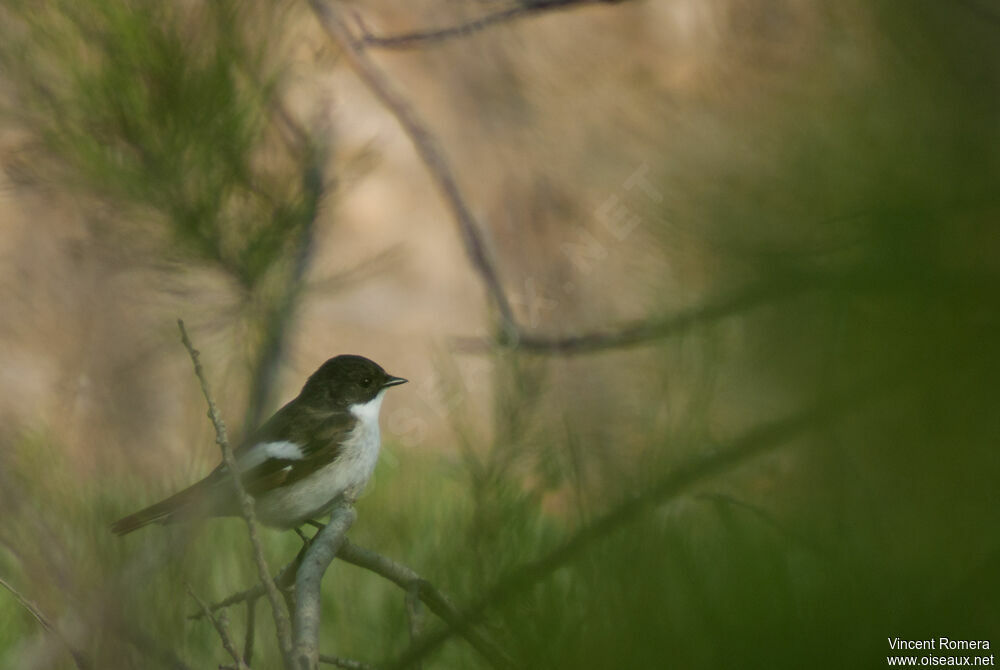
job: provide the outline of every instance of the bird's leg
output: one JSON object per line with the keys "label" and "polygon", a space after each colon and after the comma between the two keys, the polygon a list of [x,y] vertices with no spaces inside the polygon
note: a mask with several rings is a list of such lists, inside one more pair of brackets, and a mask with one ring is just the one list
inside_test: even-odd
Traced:
{"label": "bird's leg", "polygon": [[313,520],[306,520],[302,525],[298,526],[293,529],[307,547],[315,537],[315,533],[312,539],[303,532],[302,527],[307,524],[317,528],[317,533],[326,526],[320,522]]}

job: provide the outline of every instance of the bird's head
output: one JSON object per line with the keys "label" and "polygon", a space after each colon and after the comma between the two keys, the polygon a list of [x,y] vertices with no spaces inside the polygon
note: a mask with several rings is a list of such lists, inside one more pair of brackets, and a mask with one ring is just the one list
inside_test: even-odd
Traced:
{"label": "bird's head", "polygon": [[338,408],[349,408],[356,405],[365,405],[376,399],[389,387],[405,383],[406,379],[388,374],[382,367],[367,358],[356,355],[340,355],[326,361],[314,374],[310,376],[302,390],[301,396],[306,397],[317,403]]}

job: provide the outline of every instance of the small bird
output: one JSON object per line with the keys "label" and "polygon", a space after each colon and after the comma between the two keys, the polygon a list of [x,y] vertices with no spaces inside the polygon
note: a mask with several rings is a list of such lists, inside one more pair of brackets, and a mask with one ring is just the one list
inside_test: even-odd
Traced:
{"label": "small bird", "polygon": [[[353,501],[361,492],[374,471],[380,447],[379,414],[385,391],[408,380],[387,374],[379,365],[362,356],[340,355],[325,362],[307,381],[298,396],[286,404],[235,449],[234,454],[245,489],[254,498],[257,518],[262,524],[283,529],[295,528],[331,510],[342,499]],[[164,500],[119,520],[110,527],[113,532],[121,536],[153,522],[162,524],[203,517],[240,515],[240,509],[231,478],[223,462],[202,480]]]}

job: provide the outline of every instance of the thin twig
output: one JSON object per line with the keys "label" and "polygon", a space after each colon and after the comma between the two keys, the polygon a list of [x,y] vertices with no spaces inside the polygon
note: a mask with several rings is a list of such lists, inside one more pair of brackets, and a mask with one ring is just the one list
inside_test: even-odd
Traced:
{"label": "thin twig", "polygon": [[375,573],[396,584],[407,592],[416,589],[421,600],[432,612],[443,620],[454,630],[463,636],[494,668],[501,669],[518,667],[497,644],[463,620],[462,614],[447,596],[409,567],[392,560],[378,553],[345,540],[338,554],[339,559]]}
{"label": "thin twig", "polygon": [[247,665],[251,664],[254,651],[256,624],[256,610],[257,598],[249,598],[246,602],[246,619],[243,654],[243,658]]}
{"label": "thin twig", "polygon": [[477,222],[459,187],[453,172],[436,138],[403,95],[399,93],[385,75],[364,52],[364,42],[354,37],[339,14],[325,0],[309,0],[309,4],[329,37],[340,47],[348,64],[387,109],[395,116],[437,185],[459,227],[465,250],[499,312],[502,329],[511,338],[517,331],[514,314]]}
{"label": "thin twig", "polygon": [[[460,620],[467,626],[481,620],[488,609],[500,606],[539,582],[599,541],[649,509],[679,496],[696,484],[729,471],[783,444],[807,431],[824,425],[870,398],[875,390],[873,385],[855,387],[852,393],[838,394],[783,419],[766,423],[749,431],[726,447],[695,459],[686,465],[680,467],[640,494],[628,500],[579,530],[557,547],[543,556],[520,566],[498,581],[476,602],[461,613]],[[388,667],[395,670],[411,667],[458,631],[450,626],[426,635],[419,644],[413,646]]]}
{"label": "thin twig", "polygon": [[457,25],[440,28],[417,31],[390,36],[380,37],[364,31],[361,40],[366,46],[388,49],[405,50],[442,42],[452,38],[463,37],[476,33],[494,25],[554,10],[568,8],[573,6],[599,4],[616,4],[624,0],[535,0],[512,6]]}
{"label": "thin twig", "polygon": [[323,575],[341,547],[346,533],[356,519],[356,512],[352,504],[344,502],[334,508],[329,522],[310,541],[296,576],[294,622],[295,636],[293,657],[295,670],[315,670],[319,662],[319,628],[321,616],[321,588]]}
{"label": "thin twig", "polygon": [[241,512],[247,526],[259,577],[262,582],[272,610],[280,646],[286,667],[290,670],[294,667],[291,663],[291,628],[288,615],[283,605],[280,593],[271,576],[258,531],[253,500],[244,488],[232,449],[229,444],[225,425],[218,410],[211,393],[200,362],[199,352],[193,347],[182,319],[177,319],[182,341],[191,359],[204,396],[208,405],[208,414],[213,424],[216,434],[216,441],[222,451],[223,461],[231,476],[240,506]]}
{"label": "thin twig", "polygon": [[[231,595],[220,601],[209,605],[209,610],[213,612],[219,609],[242,603],[265,595],[266,591],[264,586],[260,581],[249,588]],[[273,580],[280,590],[286,590],[294,581],[294,575],[297,568],[297,561],[293,561],[286,565],[274,576]],[[199,611],[188,615],[189,619],[196,620],[202,617],[203,613]]]}
{"label": "thin twig", "polygon": [[10,592],[22,607],[48,632],[54,635],[66,648],[74,660],[77,667],[81,670],[88,670],[90,664],[82,653],[75,648],[47,618],[37,605],[23,595],[4,579],[0,577],[0,585]]}
{"label": "thin twig", "polygon": [[222,620],[216,617],[208,611],[207,605],[201,600],[189,585],[187,589],[188,594],[193,598],[206,617],[208,618],[215,628],[222,642],[223,646],[236,663],[237,668],[241,670],[249,670],[242,657],[236,649],[227,627]]}
{"label": "thin twig", "polygon": [[[404,596],[405,606],[407,612],[410,643],[412,645],[416,643],[422,633],[424,620],[423,611],[423,607],[420,598],[421,585],[415,581],[406,591]],[[418,662],[413,666],[415,670],[421,670],[423,665]]]}

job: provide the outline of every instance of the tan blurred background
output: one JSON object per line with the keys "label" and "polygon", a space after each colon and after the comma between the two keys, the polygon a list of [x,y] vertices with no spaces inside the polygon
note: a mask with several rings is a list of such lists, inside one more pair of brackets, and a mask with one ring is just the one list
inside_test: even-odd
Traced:
{"label": "tan blurred background", "polygon": [[[783,166],[776,134],[817,129],[836,100],[849,100],[876,72],[865,49],[866,16],[851,5],[835,8],[794,1],[755,4],[679,0],[580,8],[504,24],[474,36],[415,51],[375,55],[438,136],[485,231],[521,321],[534,333],[569,334],[691,304],[736,273],[707,252],[696,223],[707,199],[743,196],[739,179],[757,179]],[[215,447],[189,444],[174,422],[200,421],[200,402],[174,331],[174,317],[217,322],[231,298],[224,286],[207,289],[162,272],[124,225],[56,184],[23,183],[11,167],[31,159],[31,137],[8,125],[2,143],[7,172],[3,191],[2,284],[4,308],[0,388],[5,428],[11,432],[43,425],[86,464],[95,454],[122,451],[132,459]],[[282,87],[291,112],[306,123],[329,116],[336,147],[332,167],[338,184],[323,209],[305,295],[281,374],[282,397],[289,398],[317,363],[339,352],[360,352],[415,381],[387,404],[386,427],[406,444],[424,441],[443,449],[448,391],[438,383],[435,356],[450,356],[452,336],[483,335],[487,309],[480,283],[463,253],[456,225],[396,121],[337,59],[310,15],[293,11],[282,32],[293,59]],[[379,3],[363,7],[369,29],[385,34],[451,22],[492,8],[490,3],[465,7]],[[231,332],[217,345],[228,352],[208,360],[214,383],[236,413],[242,400],[225,372],[238,362],[239,332]],[[840,198],[818,210],[795,210],[776,195],[782,215],[821,219],[841,205]],[[478,378],[487,362],[472,355],[454,359],[463,375]],[[473,397],[488,391],[485,383],[471,384]],[[663,227],[671,231],[670,244],[660,244]]]}

